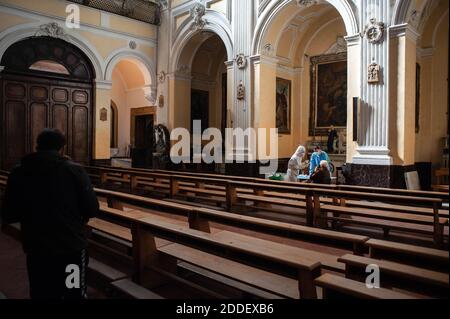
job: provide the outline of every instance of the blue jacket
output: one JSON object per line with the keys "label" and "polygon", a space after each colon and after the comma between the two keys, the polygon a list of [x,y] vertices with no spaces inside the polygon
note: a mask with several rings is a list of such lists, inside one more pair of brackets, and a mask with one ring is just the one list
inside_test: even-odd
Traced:
{"label": "blue jacket", "polygon": [[310,161],[310,168],[309,172],[311,176],[314,172],[316,168],[320,166],[320,162],[324,160],[328,162],[329,163],[330,161],[327,153],[323,151],[320,154],[316,152],[312,154]]}

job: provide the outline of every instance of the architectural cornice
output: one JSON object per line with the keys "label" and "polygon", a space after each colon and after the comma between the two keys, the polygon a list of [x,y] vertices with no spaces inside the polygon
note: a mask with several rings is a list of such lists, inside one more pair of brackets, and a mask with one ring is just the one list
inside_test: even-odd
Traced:
{"label": "architectural cornice", "polygon": [[348,47],[358,45],[360,45],[362,37],[361,38],[361,34],[357,33],[359,34],[349,35],[351,36],[345,36],[344,39],[346,40],[347,44]]}
{"label": "architectural cornice", "polygon": [[[157,47],[157,43],[156,39],[136,35],[122,31],[116,30],[112,30],[106,27],[81,22],[81,31],[88,31],[102,35],[124,39],[129,41],[133,39],[140,43],[144,43],[153,47]],[[13,4],[0,4],[0,11],[2,11],[23,17],[26,17],[40,21],[43,23],[48,23],[42,19],[42,17],[46,18],[50,21],[47,22],[59,22],[64,25],[66,21],[66,17],[57,16],[29,9],[26,9]],[[141,21],[128,18],[124,16],[120,16],[121,18],[126,19],[138,23],[145,24],[146,28],[151,25]],[[113,16],[116,14],[110,13],[105,13]],[[89,10],[99,10],[97,9],[91,9]]]}
{"label": "architectural cornice", "polygon": [[435,49],[436,48],[431,47],[427,48],[423,48],[417,47],[417,54],[418,56],[423,58],[424,57],[428,57],[433,56]]}
{"label": "architectural cornice", "polygon": [[111,90],[112,88],[112,81],[100,80],[96,80],[95,83],[96,88],[98,89],[107,90]]}
{"label": "architectural cornice", "polygon": [[417,41],[420,35],[419,34],[410,24],[406,23],[405,24],[395,25],[389,27],[388,29],[390,38],[401,37],[405,37],[409,39],[414,42],[418,42]]}

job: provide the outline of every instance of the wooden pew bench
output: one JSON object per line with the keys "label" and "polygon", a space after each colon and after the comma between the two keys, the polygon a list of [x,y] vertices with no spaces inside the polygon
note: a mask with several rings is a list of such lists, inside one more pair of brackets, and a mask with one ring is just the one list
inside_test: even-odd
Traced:
{"label": "wooden pew bench", "polygon": [[[297,281],[268,273],[265,278],[269,277],[281,278],[284,286],[286,282],[290,283],[293,293],[291,296],[282,295],[276,295],[239,282],[226,277],[215,276],[208,272],[200,271],[192,265],[178,265],[189,272],[195,272],[199,275],[209,277],[213,280],[235,288],[250,295],[265,299],[288,298],[298,298],[298,292]],[[122,226],[99,219],[92,219],[89,223],[89,227],[102,232],[129,242],[131,248],[132,235],[130,229]],[[138,299],[152,299],[153,293],[139,286],[127,279],[111,283],[111,285],[125,293],[124,289],[127,288],[126,296]],[[208,255],[208,262],[211,260],[220,261],[220,265],[227,265],[227,269],[232,269],[231,265],[240,265],[240,271],[246,266],[215,256],[204,253],[203,254]],[[168,250],[173,252],[175,246],[170,242],[159,238],[155,238],[156,247],[160,251],[167,252],[161,247],[171,246],[171,248],[167,247]],[[183,245],[182,253],[190,253],[193,257],[196,253],[201,254],[203,253]],[[254,279],[258,279],[257,275],[259,276],[266,272],[253,268],[254,272]],[[202,269],[208,268],[202,262]],[[112,247],[109,247],[105,250],[110,251]],[[108,209],[103,206],[102,209]],[[279,288],[284,291],[282,287]],[[178,259],[183,260],[183,258]]]}
{"label": "wooden pew bench", "polygon": [[[355,207],[371,209],[383,210],[395,212],[408,213],[412,213],[417,215],[430,216],[434,215],[433,209],[424,207],[418,207],[390,204],[374,202],[350,200],[344,202],[342,206],[355,208]],[[444,218],[449,218],[449,213],[448,209],[444,209],[439,210],[439,217]]]}
{"label": "wooden pew bench", "polygon": [[[439,192],[444,192],[448,193],[449,191],[448,179],[449,175],[449,169],[447,168],[445,169],[440,169],[436,171],[435,176],[436,176],[437,184],[432,186],[433,190]],[[444,184],[444,180],[442,180],[446,177],[447,179],[447,184]]]}
{"label": "wooden pew bench", "polygon": [[[137,205],[144,205],[148,207],[155,208],[161,207],[166,209],[158,212],[180,215],[187,218],[190,228],[206,232],[211,232],[209,222],[216,222],[220,224],[238,227],[291,238],[305,240],[313,241],[314,243],[321,242],[334,246],[339,246],[352,249],[355,254],[364,254],[364,244],[369,238],[365,236],[349,234],[340,232],[282,222],[225,212],[212,209],[195,207],[164,201],[151,199],[144,197],[109,191],[97,190],[98,194],[102,196],[113,196],[115,199],[115,203],[110,201],[111,207],[123,209],[123,205],[119,201],[130,199],[134,201]],[[146,216],[144,211],[141,217]],[[136,210],[133,214],[137,214]]]}
{"label": "wooden pew bench", "polygon": [[346,277],[350,279],[359,280],[364,282],[367,276],[366,267],[370,265],[377,265],[380,270],[380,281],[381,287],[390,287],[394,286],[434,297],[448,296],[449,281],[449,277],[448,273],[443,273],[421,268],[394,262],[353,255],[345,255],[338,260],[346,265]]}
{"label": "wooden pew bench", "polygon": [[151,300],[164,299],[163,297],[139,285],[135,283],[131,280],[127,278],[118,280],[111,283],[111,285],[117,292],[120,298],[141,299],[147,300]]}
{"label": "wooden pew bench", "polygon": [[316,285],[322,288],[323,299],[340,299],[347,298],[370,299],[416,299],[416,297],[406,294],[383,288],[375,289],[368,289],[365,283],[330,274],[325,274],[315,280]]}
{"label": "wooden pew bench", "polygon": [[236,226],[242,228],[264,232],[292,238],[312,241],[316,243],[321,241],[334,246],[343,246],[352,248],[355,254],[362,254],[364,251],[364,244],[369,238],[365,236],[357,235],[299,225],[260,218],[218,211],[205,208],[196,208],[193,213],[199,219],[203,219],[206,221],[212,221],[227,225]]}
{"label": "wooden pew bench", "polygon": [[[363,225],[382,228],[387,236],[390,229],[393,229],[424,234],[430,234],[430,230],[427,226],[432,228],[431,231],[435,245],[440,246],[443,244],[444,226],[448,224],[448,220],[444,218],[439,218],[439,210],[442,206],[442,199],[405,196],[352,192],[318,189],[313,189],[314,200],[313,223],[318,226],[326,226],[326,221],[330,220],[334,222]],[[395,202],[399,205],[403,205],[409,207],[413,207],[417,206],[432,209],[433,214],[429,216],[425,216],[420,213],[415,215],[412,210],[410,213],[393,212],[375,209],[359,208],[353,208],[341,206],[325,205],[321,205],[320,199],[325,196],[331,198],[339,198],[347,200],[364,200],[376,202],[387,203]],[[342,218],[341,215],[351,216],[353,218]]]}
{"label": "wooden pew bench", "polygon": [[446,250],[440,250],[412,245],[398,243],[387,241],[371,239],[364,243],[369,249],[369,255],[371,258],[392,260],[393,261],[399,261],[406,262],[409,264],[440,271],[448,271],[449,261],[449,252]]}
{"label": "wooden pew bench", "polygon": [[[297,280],[301,298],[317,298],[317,292],[313,282],[314,278],[320,275],[320,262],[316,253],[302,249],[274,243],[269,241],[257,240],[253,238],[229,232],[222,232],[215,234],[210,234],[162,222],[149,218],[134,219],[130,213],[113,210],[108,213],[117,218],[133,222],[133,248],[136,271],[136,278],[141,281],[144,277],[144,269],[150,267],[161,266],[167,271],[176,271],[177,265],[177,259],[167,259],[160,257],[154,258],[158,255],[154,240],[155,236],[164,239],[222,257],[226,255],[228,259],[267,271],[282,271],[283,275]],[[266,248],[261,250],[261,245]]]}
{"label": "wooden pew bench", "polygon": [[177,266],[186,270],[230,286],[230,287],[260,298],[271,299],[288,298],[299,299],[298,283],[297,280],[285,277],[252,267],[211,254],[179,244],[172,244],[161,248],[157,251],[186,263],[182,263]]}

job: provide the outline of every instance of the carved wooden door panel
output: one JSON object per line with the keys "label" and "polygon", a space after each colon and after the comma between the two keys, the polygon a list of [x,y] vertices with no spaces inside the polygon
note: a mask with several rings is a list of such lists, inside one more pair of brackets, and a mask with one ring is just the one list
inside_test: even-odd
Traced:
{"label": "carved wooden door panel", "polygon": [[65,150],[65,154],[69,155],[73,160],[82,163],[89,163],[91,157],[92,105],[91,88],[84,84],[69,83],[33,78],[7,76],[2,79],[2,123],[4,123],[2,130],[2,140],[1,147],[2,167],[8,169],[16,165],[25,154],[35,151],[37,135],[44,129],[49,127],[59,129],[67,137],[67,144]]}

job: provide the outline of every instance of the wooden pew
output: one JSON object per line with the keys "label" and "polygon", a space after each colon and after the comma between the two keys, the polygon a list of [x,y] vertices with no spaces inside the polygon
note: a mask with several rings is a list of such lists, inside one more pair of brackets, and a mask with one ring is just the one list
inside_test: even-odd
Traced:
{"label": "wooden pew", "polygon": [[[339,232],[314,228],[275,221],[269,221],[264,219],[230,213],[204,208],[199,208],[158,200],[123,193],[101,190],[96,189],[98,196],[110,196],[109,204],[113,208],[123,209],[123,204],[119,201],[125,201],[130,200],[138,205],[142,205],[153,208],[164,208],[165,212],[186,217],[191,229],[199,230],[205,232],[211,232],[209,222],[212,221],[226,225],[235,226],[247,229],[261,231],[266,233],[289,237],[303,240],[307,239],[314,241],[321,241],[329,245],[350,247],[357,254],[364,254],[364,244],[369,238],[365,236],[341,233]],[[324,267],[336,271],[343,271],[342,265],[336,263],[337,257],[329,258],[324,255],[323,263]],[[141,212],[141,217],[145,216],[146,212]],[[163,213],[164,211],[155,211],[155,213]],[[103,205],[101,209],[107,209]]]}
{"label": "wooden pew", "polygon": [[448,273],[443,273],[399,263],[353,255],[345,255],[338,259],[346,265],[346,277],[350,279],[363,281],[364,283],[367,276],[366,269],[369,265],[376,265],[380,270],[380,283],[381,287],[391,287],[393,286],[406,289],[434,297],[448,296],[449,281],[449,277]]}
{"label": "wooden pew", "polygon": [[383,288],[375,289],[368,289],[365,283],[330,274],[325,274],[315,280],[316,285],[322,288],[323,292],[323,299],[338,299],[347,298],[370,299],[416,299],[416,297],[406,294]]}
{"label": "wooden pew", "polygon": [[[298,280],[299,295],[303,298],[317,298],[317,293],[313,281],[320,273],[320,263],[315,255],[306,250],[261,240],[225,231],[214,234],[210,234],[169,224],[149,218],[135,218],[132,212],[114,210],[101,211],[110,216],[126,222],[130,222],[132,226],[133,242],[133,251],[136,275],[139,282],[145,278],[144,269],[149,268],[156,268],[161,267],[168,272],[176,272],[177,258],[164,258],[156,247],[154,238],[159,237],[182,245],[211,253],[220,257],[226,255],[228,259],[241,263],[251,262],[251,266],[267,271],[278,271],[282,269],[283,275]],[[202,267],[202,260],[196,260],[197,266]],[[269,287],[258,287],[265,290]],[[261,245],[267,248],[261,250]]]}
{"label": "wooden pew", "polygon": [[[364,225],[382,228],[387,235],[388,229],[396,229],[418,233],[431,234],[436,245],[440,246],[443,242],[443,235],[444,225],[448,225],[448,220],[444,218],[439,218],[439,210],[442,206],[442,199],[417,197],[394,195],[377,194],[319,189],[314,189],[314,224],[318,225],[319,221],[329,220],[344,223]],[[424,216],[420,213],[415,215],[413,211],[409,214],[397,212],[381,211],[377,209],[355,208],[344,207],[329,205],[321,205],[320,197],[331,197],[342,198],[346,200],[370,200],[375,202],[388,203],[395,202],[399,205],[425,207],[433,210],[433,216]],[[432,231],[422,230],[418,227],[408,226],[408,224],[431,225]],[[354,216],[352,219],[339,217],[341,214]],[[334,215],[328,217],[328,212]]]}
{"label": "wooden pew", "polygon": [[449,187],[448,183],[446,184],[444,184],[443,178],[447,176],[447,180],[449,176],[449,169],[447,168],[443,169],[440,169],[436,171],[435,175],[437,180],[437,184],[432,186],[433,190],[437,192],[444,192],[448,193],[449,191]]}
{"label": "wooden pew", "polygon": [[385,259],[399,262],[400,261],[405,262],[406,260],[409,264],[431,269],[442,271],[448,271],[449,261],[449,252],[447,251],[404,244],[381,240],[371,239],[364,243],[369,249],[369,256],[372,258],[381,259]]}
{"label": "wooden pew", "polygon": [[[405,196],[436,198],[442,199],[445,203],[449,201],[448,192],[434,192],[414,190],[397,189],[381,188],[364,186],[342,185],[325,185],[302,183],[298,183],[283,181],[277,181],[259,178],[236,176],[223,175],[219,174],[197,173],[182,171],[183,172],[175,171],[156,170],[148,169],[126,168],[113,168],[114,170],[121,170],[130,173],[142,174],[149,173],[156,173],[175,176],[181,175],[184,176],[189,176],[193,178],[204,178],[219,179],[228,181],[245,182],[283,186],[309,188],[317,188],[332,189],[346,191],[362,192],[382,194],[387,194]],[[111,169],[111,167],[103,167],[103,169]]]}

